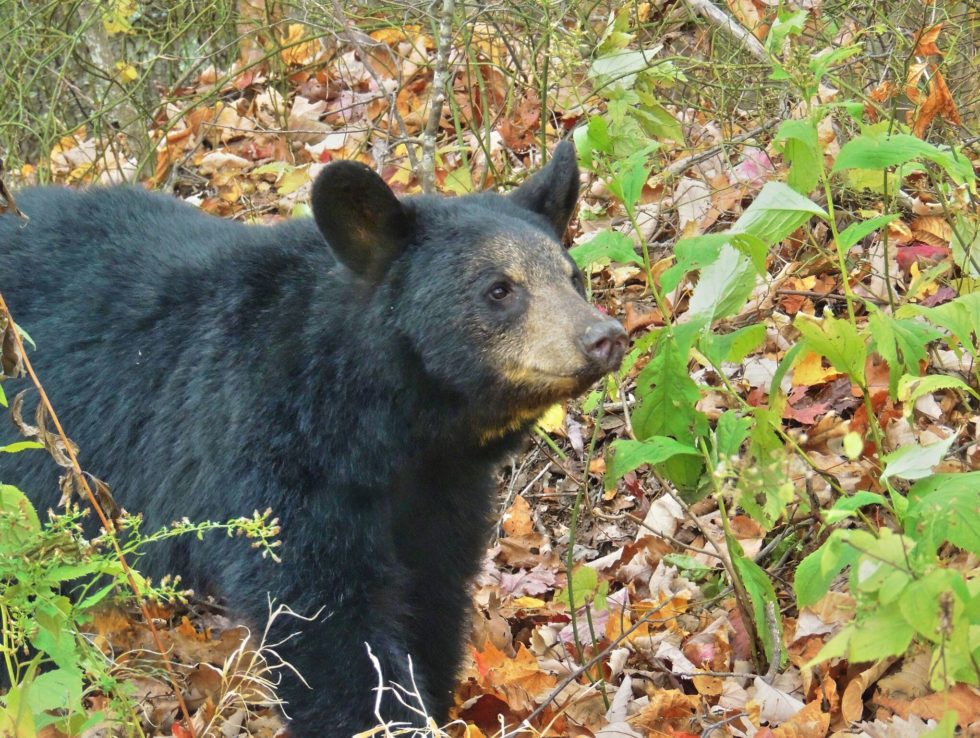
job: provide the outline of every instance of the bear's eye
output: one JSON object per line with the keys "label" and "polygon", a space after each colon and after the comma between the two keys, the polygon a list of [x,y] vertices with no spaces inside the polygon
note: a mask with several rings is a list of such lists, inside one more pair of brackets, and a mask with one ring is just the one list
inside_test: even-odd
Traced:
{"label": "bear's eye", "polygon": [[487,294],[494,301],[500,302],[506,300],[513,292],[513,287],[509,283],[502,281],[495,283],[489,290]]}

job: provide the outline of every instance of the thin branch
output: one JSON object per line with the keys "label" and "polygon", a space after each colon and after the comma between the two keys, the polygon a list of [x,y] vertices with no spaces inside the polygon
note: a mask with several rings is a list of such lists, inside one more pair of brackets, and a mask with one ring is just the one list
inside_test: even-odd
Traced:
{"label": "thin branch", "polygon": [[128,583],[133,592],[156,648],[163,660],[163,665],[174,691],[175,698],[184,717],[184,726],[192,738],[196,738],[195,729],[181,689],[178,684],[169,653],[165,647],[130,567],[116,537],[116,527],[110,520],[99,503],[80,466],[73,445],[69,440],[29,359],[19,332],[2,294],[0,294],[0,314],[7,322],[25,371],[38,392],[40,402],[57,431],[71,464],[71,470],[77,482],[83,489],[90,505],[95,512],[110,541]]}
{"label": "thin branch", "polygon": [[435,188],[435,166],[436,140],[443,109],[447,96],[449,57],[453,15],[455,8],[454,0],[443,0],[437,46],[437,56],[432,85],[433,94],[426,127],[422,134],[422,157],[418,173],[423,193],[432,193]]}
{"label": "thin branch", "polygon": [[684,0],[690,9],[706,18],[710,22],[729,33],[733,38],[741,44],[745,51],[760,61],[768,63],[770,59],[769,54],[759,41],[746,29],[724,11],[717,7],[709,0]]}

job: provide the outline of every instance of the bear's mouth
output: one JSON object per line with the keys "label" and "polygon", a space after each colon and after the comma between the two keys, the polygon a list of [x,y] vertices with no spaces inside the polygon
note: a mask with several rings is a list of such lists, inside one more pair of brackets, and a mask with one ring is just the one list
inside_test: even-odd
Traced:
{"label": "bear's mouth", "polygon": [[577,396],[581,394],[607,373],[594,366],[585,366],[570,372],[557,372],[533,366],[518,366],[505,372],[506,381],[518,391],[523,390],[550,398],[553,402]]}

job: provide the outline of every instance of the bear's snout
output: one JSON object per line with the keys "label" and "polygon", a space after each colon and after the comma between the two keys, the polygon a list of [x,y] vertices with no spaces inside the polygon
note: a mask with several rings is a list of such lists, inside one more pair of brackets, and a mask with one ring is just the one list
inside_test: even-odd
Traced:
{"label": "bear's snout", "polygon": [[625,354],[628,341],[628,337],[625,330],[619,322],[611,318],[605,318],[589,326],[580,340],[580,347],[592,363],[604,373],[616,370],[620,365]]}

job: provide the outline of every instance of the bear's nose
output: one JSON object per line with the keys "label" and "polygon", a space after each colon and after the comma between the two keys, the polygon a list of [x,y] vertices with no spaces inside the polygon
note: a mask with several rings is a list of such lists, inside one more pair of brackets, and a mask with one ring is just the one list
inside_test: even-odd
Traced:
{"label": "bear's nose", "polygon": [[589,358],[605,372],[613,371],[619,367],[625,353],[628,340],[627,333],[619,322],[613,319],[606,319],[590,325],[582,339],[582,347]]}

